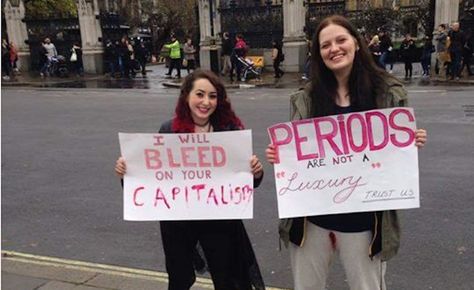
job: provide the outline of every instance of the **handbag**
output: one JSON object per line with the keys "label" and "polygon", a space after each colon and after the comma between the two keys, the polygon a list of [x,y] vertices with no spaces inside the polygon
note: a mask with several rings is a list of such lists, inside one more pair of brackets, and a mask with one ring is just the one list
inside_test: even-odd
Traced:
{"label": "handbag", "polygon": [[182,62],[182,66],[185,67],[187,67],[188,63],[188,61],[185,57]]}
{"label": "handbag", "polygon": [[74,49],[71,55],[70,60],[72,62],[76,62],[77,60],[77,55]]}
{"label": "handbag", "polygon": [[440,52],[439,55],[439,60],[443,62],[451,62],[451,57],[449,52],[445,51],[444,52]]}

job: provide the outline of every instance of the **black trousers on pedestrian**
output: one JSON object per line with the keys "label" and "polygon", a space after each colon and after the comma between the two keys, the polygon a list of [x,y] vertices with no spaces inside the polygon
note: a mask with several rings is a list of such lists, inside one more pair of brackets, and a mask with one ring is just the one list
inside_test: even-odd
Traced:
{"label": "black trousers on pedestrian", "polygon": [[181,78],[181,58],[179,58],[175,59],[171,58],[169,68],[168,75],[171,76],[172,72],[172,71],[175,67],[177,71],[177,77]]}
{"label": "black trousers on pedestrian", "polygon": [[230,80],[233,81],[234,73],[235,70],[236,74],[237,81],[241,81],[241,75],[243,66],[241,62],[237,58],[235,55],[232,55],[231,58],[231,65],[230,76]]}
{"label": "black trousers on pedestrian", "polygon": [[471,58],[472,58],[470,53],[466,53],[463,58],[461,70],[460,68],[460,75],[466,66],[468,74],[470,76],[474,74],[471,70],[470,65],[471,67]]}
{"label": "black trousers on pedestrian", "polygon": [[259,277],[263,288],[263,281],[249,240],[242,221],[238,220],[227,221],[219,220],[217,221],[164,221],[160,222],[163,246],[166,260],[166,267],[169,277],[169,290],[189,290],[195,281],[196,249],[198,243],[202,248],[214,286],[216,290],[252,290],[251,275]]}
{"label": "black trousers on pedestrian", "polygon": [[276,75],[273,75],[277,78],[281,77],[284,72],[280,69],[280,63],[282,62],[275,60],[273,62],[274,74]]}
{"label": "black trousers on pedestrian", "polygon": [[195,69],[195,61],[194,59],[190,59],[188,60],[187,61],[187,65],[186,67],[188,74],[192,71],[190,70],[194,71]]}
{"label": "black trousers on pedestrian", "polygon": [[412,72],[413,68],[412,63],[411,61],[405,61],[405,77],[410,77],[411,79],[412,75]]}
{"label": "black trousers on pedestrian", "polygon": [[9,54],[7,57],[2,57],[2,63],[1,67],[2,71],[2,75],[6,76],[10,76],[11,74],[11,67],[9,58]]}

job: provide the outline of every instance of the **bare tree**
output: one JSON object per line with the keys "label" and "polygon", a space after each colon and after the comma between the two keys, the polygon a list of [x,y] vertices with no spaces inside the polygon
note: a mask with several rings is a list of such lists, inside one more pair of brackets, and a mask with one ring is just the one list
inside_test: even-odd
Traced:
{"label": "bare tree", "polygon": [[142,0],[141,5],[142,3],[143,18],[147,19],[147,25],[152,29],[153,45],[154,53],[158,53],[163,45],[168,39],[172,32],[180,38],[197,36],[199,26],[196,13],[196,0],[176,0],[172,1],[166,0]]}

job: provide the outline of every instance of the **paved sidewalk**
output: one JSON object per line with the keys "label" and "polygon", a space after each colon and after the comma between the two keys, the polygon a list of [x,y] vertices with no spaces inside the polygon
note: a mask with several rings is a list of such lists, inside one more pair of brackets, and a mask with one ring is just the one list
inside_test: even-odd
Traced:
{"label": "paved sidewalk", "polygon": [[[2,251],[2,290],[164,290],[168,289],[168,277],[166,273],[153,271],[77,261],[58,258],[47,257],[8,251]],[[191,289],[195,290],[214,289],[211,279],[201,278],[199,276]],[[268,290],[283,290],[283,289],[267,287]]]}
{"label": "paved sidewalk", "polygon": [[[109,265],[91,263],[55,258],[24,254],[13,252],[2,251],[2,290],[109,290],[113,289],[120,290],[129,290],[133,289],[148,290],[167,290],[167,277],[166,273],[157,272],[146,270],[134,269]],[[193,289],[198,290],[209,289],[213,289],[212,282],[208,279],[198,278]]]}
{"label": "paved sidewalk", "polygon": [[[182,80],[165,78],[165,74],[168,69],[162,64],[155,64],[147,66],[147,77],[142,77],[139,73],[135,79],[128,79],[112,78],[107,75],[97,75],[87,74],[82,77],[71,76],[67,78],[51,77],[41,78],[37,73],[24,73],[16,76],[8,81],[2,80],[2,87],[17,86],[42,87],[78,88],[125,88],[152,89],[157,86],[162,86],[175,88],[179,88]],[[301,79],[302,73],[297,73],[287,72],[282,78],[278,79],[273,77],[273,70],[270,68],[266,68],[260,79],[251,79],[244,82],[230,82],[229,77],[221,77],[227,88],[247,88],[262,87],[285,88],[298,88],[303,86],[306,82]],[[441,79],[435,76],[428,78],[422,78],[421,75],[422,70],[420,64],[414,64],[413,77],[411,80],[403,80],[404,74],[403,64],[396,63],[393,69],[393,75],[399,78],[407,85],[417,82],[424,84],[435,83],[451,85],[474,85],[474,76],[464,77],[458,80],[449,80]],[[183,78],[188,74],[184,68],[182,74]]]}
{"label": "paved sidewalk", "polygon": [[[2,260],[1,268],[2,282],[1,289],[4,290],[166,290],[168,286],[167,274],[161,272],[108,265],[33,255],[15,252],[6,251],[2,251]],[[198,278],[192,289],[196,290],[213,289],[212,280],[204,278]],[[267,287],[268,290],[281,290],[277,288]]]}

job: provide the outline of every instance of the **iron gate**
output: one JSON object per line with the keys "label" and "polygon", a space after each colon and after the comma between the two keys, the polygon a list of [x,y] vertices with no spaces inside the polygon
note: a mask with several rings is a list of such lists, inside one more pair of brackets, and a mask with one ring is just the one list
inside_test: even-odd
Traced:
{"label": "iron gate", "polygon": [[283,37],[283,19],[282,0],[270,1],[272,0],[258,1],[245,1],[225,0],[220,2],[220,6],[218,10],[221,16],[221,23],[222,31],[228,31],[232,37],[239,33],[243,35],[248,45],[252,48],[270,48],[273,40],[281,40]]}

